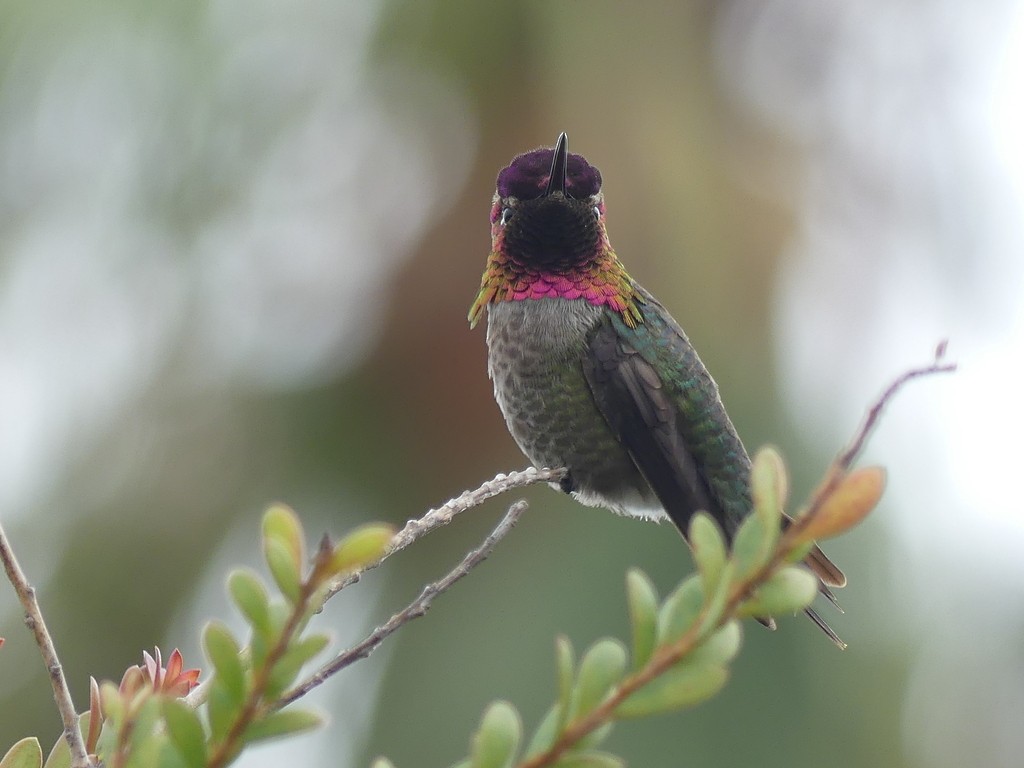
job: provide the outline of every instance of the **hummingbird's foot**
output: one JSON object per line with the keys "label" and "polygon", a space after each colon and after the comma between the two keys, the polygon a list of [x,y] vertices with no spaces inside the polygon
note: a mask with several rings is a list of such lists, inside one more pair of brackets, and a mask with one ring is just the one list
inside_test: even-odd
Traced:
{"label": "hummingbird's foot", "polygon": [[572,494],[575,489],[575,484],[570,474],[567,472],[559,482],[560,489],[567,494]]}

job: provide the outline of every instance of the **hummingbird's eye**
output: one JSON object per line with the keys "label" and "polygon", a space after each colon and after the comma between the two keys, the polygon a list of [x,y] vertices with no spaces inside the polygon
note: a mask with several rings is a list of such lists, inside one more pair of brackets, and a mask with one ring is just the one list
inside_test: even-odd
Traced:
{"label": "hummingbird's eye", "polygon": [[599,221],[601,218],[601,211],[599,207],[598,206],[594,206],[592,210],[593,213],[595,217],[595,219]]}
{"label": "hummingbird's eye", "polygon": [[511,207],[504,207],[501,213],[500,222],[501,226],[505,226],[511,218],[513,214]]}

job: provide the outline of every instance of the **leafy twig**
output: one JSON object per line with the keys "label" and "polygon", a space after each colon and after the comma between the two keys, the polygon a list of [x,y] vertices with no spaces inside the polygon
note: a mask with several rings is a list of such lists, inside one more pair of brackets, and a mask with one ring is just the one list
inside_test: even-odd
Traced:
{"label": "leafy twig", "polygon": [[[907,371],[892,382],[870,408],[865,419],[849,444],[832,463],[822,484],[814,494],[805,512],[787,527],[771,556],[749,575],[731,586],[723,608],[716,608],[710,600],[705,602],[698,616],[678,639],[657,649],[645,665],[635,672],[624,677],[603,701],[584,715],[566,724],[558,737],[548,749],[518,764],[517,768],[542,768],[556,764],[564,754],[574,748],[587,736],[616,718],[616,712],[628,698],[665,673],[728,623],[735,618],[742,605],[760,586],[764,584],[807,542],[800,536],[848,474],[852,464],[876,426],[880,413],[892,397],[910,380],[927,375],[955,371],[956,365],[941,363],[945,345],[939,344],[934,362],[928,366]],[[718,618],[709,615],[713,610]]]}
{"label": "leafy twig", "polygon": [[468,574],[470,570],[489,556],[499,541],[511,530],[527,507],[526,501],[520,499],[512,505],[498,525],[479,547],[469,552],[458,565],[443,578],[424,587],[419,596],[404,609],[396,613],[386,622],[357,644],[340,653],[333,659],[326,663],[306,680],[285,694],[278,703],[282,707],[296,700],[324,682],[332,676],[353,663],[368,656],[381,645],[385,639],[405,624],[424,615],[429,609],[434,599]]}
{"label": "leafy twig", "polygon": [[[531,467],[524,470],[500,474],[471,491],[466,491],[437,508],[429,510],[420,518],[411,520],[392,538],[383,557],[352,573],[346,575],[336,581],[329,590],[322,593],[324,603],[344,588],[359,581],[361,574],[378,566],[393,554],[403,550],[419,539],[438,528],[450,523],[455,516],[507,491],[543,482],[556,482],[564,476],[565,469],[540,469]],[[190,691],[185,700],[193,708],[200,706],[207,700],[212,682],[211,677]]]}
{"label": "leafy twig", "polygon": [[62,666],[45,622],[33,588],[21,568],[8,539],[0,525],[0,559],[25,611],[25,623],[32,631],[49,674],[56,704],[64,727],[64,737],[71,751],[71,768],[90,768],[92,764],[88,757],[84,741],[79,728],[79,719],[64,674]]}
{"label": "leafy twig", "polygon": [[259,716],[274,667],[287,651],[305,616],[309,598],[316,588],[318,582],[312,577],[299,584],[299,593],[293,605],[292,610],[276,642],[269,648],[264,663],[253,669],[254,676],[253,683],[243,706],[236,716],[225,736],[214,749],[206,764],[207,768],[220,768],[231,762],[237,754],[247,728]]}

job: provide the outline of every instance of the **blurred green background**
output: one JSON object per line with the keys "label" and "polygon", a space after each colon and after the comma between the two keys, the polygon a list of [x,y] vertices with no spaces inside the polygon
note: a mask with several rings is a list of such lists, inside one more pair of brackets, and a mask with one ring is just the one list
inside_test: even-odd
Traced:
{"label": "blurred green background", "polygon": [[[864,2],[492,3],[417,1],[3,2],[0,12],[0,516],[40,594],[79,706],[86,706],[88,675],[113,679],[156,643],[201,665],[198,635],[205,618],[228,614],[222,581],[232,565],[257,563],[260,511],[277,499],[296,507],[312,536],[380,518],[398,524],[497,473],[524,466],[490,395],[483,334],[465,323],[489,246],[487,216],[495,175],[516,153],[552,142],[560,131],[604,173],[610,237],[633,276],[660,296],[700,349],[749,448],[774,441],[791,461],[797,497],[804,495],[886,381],[948,336],[961,373],[915,385],[891,409],[867,458],[890,466],[891,489],[874,519],[828,549],[851,577],[835,627],[851,646],[841,654],[804,620],[785,621],[774,635],[752,625],[725,693],[699,709],[617,728],[609,745],[636,766],[1017,766],[1024,751],[1024,597],[1020,369],[1024,351],[1024,9],[1019,1]],[[485,703],[500,696],[517,703],[532,728],[553,694],[553,636],[565,632],[581,649],[602,634],[625,634],[624,570],[639,565],[667,592],[692,566],[674,531],[581,507],[545,488],[534,488],[529,513],[492,558],[367,661],[336,678],[312,697],[333,719],[322,733],[247,753],[239,765],[362,766],[382,752],[403,768],[447,765],[461,757]],[[449,569],[499,518],[509,499],[492,502],[399,556],[340,598],[323,619],[341,643],[357,639]],[[32,733],[51,743],[60,728],[43,670],[10,589],[0,591],[0,746]]]}

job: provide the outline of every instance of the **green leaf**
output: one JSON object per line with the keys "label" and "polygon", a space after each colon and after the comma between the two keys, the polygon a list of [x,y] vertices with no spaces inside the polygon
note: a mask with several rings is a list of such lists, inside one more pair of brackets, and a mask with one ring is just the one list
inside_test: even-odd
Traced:
{"label": "green leaf", "polygon": [[627,600],[632,632],[632,669],[638,669],[648,662],[655,646],[657,627],[658,597],[655,587],[647,575],[638,569],[630,569],[627,573],[626,584]]}
{"label": "green leaf", "polygon": [[602,752],[591,751],[564,757],[555,764],[555,768],[626,768],[626,762],[617,756]]}
{"label": "green leaf", "polygon": [[255,631],[265,634],[270,632],[269,613],[269,595],[261,579],[254,573],[246,569],[234,570],[229,576],[228,581],[229,593],[240,611]]}
{"label": "green leaf", "polygon": [[720,580],[722,570],[727,562],[727,549],[726,540],[720,528],[711,516],[704,512],[697,512],[691,519],[688,540],[694,555],[694,559],[703,582],[706,594],[710,595],[716,588]]}
{"label": "green leaf", "polygon": [[711,635],[708,639],[690,653],[681,663],[689,665],[724,665],[735,657],[741,647],[742,639],[742,633],[740,622],[733,619]]}
{"label": "green leaf", "polygon": [[240,656],[241,649],[228,628],[218,621],[211,621],[206,627],[203,634],[203,645],[207,656],[213,665],[219,682],[233,699],[239,702],[244,698],[246,690],[246,677]]}
{"label": "green leaf", "polygon": [[601,744],[609,735],[614,726],[614,721],[608,721],[598,727],[578,740],[572,749],[581,751],[585,750],[589,750]]}
{"label": "green leaf", "polygon": [[266,638],[258,634],[254,634],[250,640],[249,648],[251,669],[261,669],[265,664],[271,643],[273,638]]}
{"label": "green leaf", "polygon": [[191,768],[184,760],[180,754],[167,738],[160,738],[158,741],[158,752],[155,764],[148,765],[141,768]]}
{"label": "green leaf", "polygon": [[168,698],[163,700],[163,713],[168,735],[173,745],[188,768],[204,768],[207,759],[206,736],[198,716],[195,711],[182,700]]}
{"label": "green leaf", "polygon": [[304,548],[304,535],[301,522],[295,512],[288,506],[281,504],[275,504],[267,509],[262,522],[262,530],[264,542],[276,541],[283,545],[289,556],[293,567],[297,571],[301,571],[306,558]]}
{"label": "green leaf", "polygon": [[165,764],[173,768],[184,768],[182,761],[173,750],[169,751],[163,760],[162,756],[169,745],[165,737],[156,737],[150,732],[137,732],[133,730],[130,749],[130,756],[124,768],[162,768]]}
{"label": "green leaf", "polygon": [[[110,681],[104,681],[99,684],[99,698],[104,721],[95,746],[95,752],[100,755],[110,755],[116,750],[120,733],[125,721],[125,706],[121,698],[117,685]],[[43,768],[65,768],[70,765],[70,755],[51,766],[50,759],[54,758],[57,751],[57,746]]]}
{"label": "green leaf", "polygon": [[241,702],[237,699],[225,688],[220,679],[215,677],[211,682],[207,704],[207,716],[211,734],[211,742],[221,742],[230,729],[240,710]]}
{"label": "green leaf", "polygon": [[780,528],[782,512],[786,505],[788,493],[788,478],[784,460],[773,446],[763,446],[754,456],[751,472],[751,488],[755,511],[762,519],[767,529]]}
{"label": "green leaf", "polygon": [[334,548],[331,559],[331,575],[338,575],[359,570],[381,559],[386,552],[395,534],[395,528],[390,525],[375,523],[362,526],[345,536]]}
{"label": "green leaf", "polygon": [[694,705],[710,698],[722,688],[727,680],[728,674],[725,668],[714,664],[705,664],[695,665],[683,663],[675,666],[627,698],[616,710],[616,715],[621,718],[634,718],[667,712]]}
{"label": "green leaf", "polygon": [[294,605],[300,598],[301,573],[300,566],[296,565],[293,555],[287,544],[279,539],[264,539],[264,555],[269,569],[277,587],[288,601]]}
{"label": "green leaf", "polygon": [[70,768],[71,762],[70,749],[62,735],[54,744],[44,764],[44,768]]}
{"label": "green leaf", "polygon": [[291,616],[292,608],[282,600],[273,600],[269,606],[269,629],[266,634],[254,633],[250,640],[251,669],[258,669],[264,666],[270,649],[280,638]]}
{"label": "green leaf", "polygon": [[15,743],[0,760],[0,768],[41,768],[43,760],[41,745],[36,737],[26,737]]}
{"label": "green leaf", "polygon": [[687,578],[667,597],[661,608],[658,618],[657,645],[662,646],[678,640],[691,628],[699,615],[703,604],[703,588],[700,576],[695,575]]}
{"label": "green leaf", "polygon": [[268,682],[266,695],[270,698],[275,698],[293,683],[304,665],[323,650],[329,642],[329,637],[321,633],[316,633],[292,642],[271,671]]}
{"label": "green leaf", "polygon": [[771,557],[780,534],[780,526],[767,527],[764,518],[757,514],[750,514],[742,523],[733,541],[733,559],[736,564],[736,580],[744,580],[766,564]]}
{"label": "green leaf", "polygon": [[571,640],[560,634],[556,639],[556,670],[559,696],[558,700],[563,716],[568,717],[573,687],[573,681],[575,677],[575,655]]}
{"label": "green leaf", "polygon": [[564,720],[559,704],[552,704],[538,726],[531,739],[524,755],[524,760],[529,759],[548,750],[555,742],[561,732],[561,726]]}
{"label": "green leaf", "polygon": [[518,712],[509,702],[497,701],[491,704],[484,713],[480,727],[473,738],[470,761],[472,768],[507,768],[512,765],[521,737],[522,726]]}
{"label": "green leaf", "polygon": [[627,655],[624,646],[616,639],[604,638],[596,642],[583,656],[573,697],[572,718],[587,714],[602,702],[609,692],[621,679],[626,667]]}
{"label": "green leaf", "polygon": [[874,509],[884,492],[886,473],[883,467],[873,466],[856,470],[846,475],[820,505],[811,519],[801,533],[800,540],[805,541],[820,540],[838,535],[857,525]]}
{"label": "green leaf", "polygon": [[818,592],[818,578],[805,567],[792,565],[781,569],[755,591],[752,597],[743,603],[739,612],[742,616],[778,616],[793,613],[810,605]]}
{"label": "green leaf", "polygon": [[132,756],[128,763],[128,768],[148,768],[157,764],[161,745],[164,739],[162,734],[157,736],[155,732],[161,716],[161,697],[151,695],[142,700],[141,705],[136,706],[132,714],[130,725],[126,724],[129,729],[129,750]]}
{"label": "green leaf", "polygon": [[305,709],[289,709],[274,712],[250,724],[246,730],[244,738],[247,743],[296,734],[320,727],[324,721],[323,716],[315,712]]}
{"label": "green leaf", "polygon": [[722,617],[727,602],[732,591],[733,581],[733,575],[736,569],[736,563],[729,559],[720,573],[718,585],[709,597],[705,591],[705,604],[703,610],[703,615],[698,632],[702,636],[709,630],[718,624]]}

